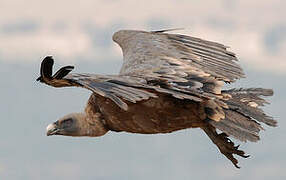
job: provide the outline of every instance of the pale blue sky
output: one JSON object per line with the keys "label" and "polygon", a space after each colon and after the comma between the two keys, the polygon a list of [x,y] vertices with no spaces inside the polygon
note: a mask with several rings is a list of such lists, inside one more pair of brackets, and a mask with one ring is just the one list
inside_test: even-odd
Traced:
{"label": "pale blue sky", "polygon": [[[6,180],[67,179],[71,180],[82,179],[100,179],[104,180],[121,179],[208,179],[261,179],[279,180],[286,176],[285,168],[286,158],[285,131],[284,110],[285,106],[286,50],[286,15],[284,9],[286,5],[284,1],[215,1],[147,1],[135,3],[131,0],[121,1],[94,1],[88,0],[83,2],[73,1],[0,0],[0,83],[0,108],[1,120],[0,143],[0,178]],[[67,64],[76,65],[75,72],[114,74],[119,71],[122,59],[120,50],[111,40],[112,32],[126,28],[150,30],[185,26],[186,30],[177,32],[217,41],[229,45],[237,54],[248,77],[238,82],[231,87],[260,87],[273,88],[275,93],[269,100],[272,104],[265,107],[265,111],[277,118],[279,127],[271,128],[264,126],[266,130],[261,133],[261,141],[257,143],[241,143],[244,150],[252,156],[248,159],[240,159],[241,170],[235,169],[229,161],[222,156],[202,131],[195,129],[186,130],[166,135],[140,135],[112,132],[100,138],[75,138],[56,136],[46,137],[45,130],[47,124],[68,113],[82,111],[91,92],[78,88],[69,88],[57,89],[43,85],[35,81],[39,74],[39,65],[44,56],[53,55],[56,61],[56,67]]]}

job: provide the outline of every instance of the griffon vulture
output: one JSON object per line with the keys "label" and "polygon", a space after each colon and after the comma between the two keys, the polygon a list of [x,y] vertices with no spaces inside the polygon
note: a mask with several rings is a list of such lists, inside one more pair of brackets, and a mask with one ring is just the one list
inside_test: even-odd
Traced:
{"label": "griffon vulture", "polygon": [[259,131],[263,129],[260,123],[264,123],[270,126],[276,126],[277,122],[263,112],[259,107],[267,103],[261,96],[271,96],[274,92],[270,89],[254,88],[221,90],[224,83],[231,83],[240,78],[245,77],[241,67],[236,63],[237,59],[234,53],[227,50],[227,47],[221,44],[186,35],[170,34],[165,31],[153,31],[149,32],[132,30],[120,30],[113,35],[113,40],[121,47],[123,54],[123,64],[119,75],[104,75],[77,73],[70,73],[74,66],[65,66],[52,75],[53,58],[49,56],[42,60],[39,81],[54,87],[60,87],[73,86],[87,88],[92,92],[84,112],[70,114],[47,126],[47,135],[82,136],[89,136],[94,137],[103,135],[109,131],[149,134],[166,133],[188,128],[201,128],[224,155],[237,167],[238,162],[233,155],[237,155],[246,158],[244,151],[238,149],[229,138],[229,135],[241,141],[250,141],[255,142],[259,140]]}

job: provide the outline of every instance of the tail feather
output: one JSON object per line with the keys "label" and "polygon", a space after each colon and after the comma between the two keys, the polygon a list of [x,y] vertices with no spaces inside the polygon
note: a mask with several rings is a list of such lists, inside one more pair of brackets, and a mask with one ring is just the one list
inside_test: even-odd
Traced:
{"label": "tail feather", "polygon": [[226,114],[226,118],[218,122],[212,121],[210,121],[210,124],[229,135],[234,137],[239,140],[244,142],[248,140],[249,141],[255,142],[259,140],[258,132],[263,128],[259,124],[252,120],[248,117],[244,116],[239,113],[234,112],[230,110],[225,110]]}
{"label": "tail feather", "polygon": [[260,122],[262,122],[270,126],[277,126],[277,122],[271,117],[265,114],[258,106],[262,106],[268,102],[260,97],[261,96],[272,96],[274,92],[270,89],[255,88],[251,88],[249,89],[233,89],[226,91],[225,92],[231,95],[232,99],[229,101],[227,103],[231,109],[235,109],[235,110]]}
{"label": "tail feather", "polygon": [[226,90],[221,93],[232,95],[230,99],[223,101],[228,105],[228,109],[224,109],[225,115],[225,119],[217,122],[215,121],[209,121],[213,126],[229,135],[242,141],[254,141],[254,142],[259,140],[259,134],[258,136],[259,131],[263,129],[261,125],[258,122],[264,123],[270,126],[277,126],[277,122],[271,117],[265,114],[258,106],[262,106],[268,102],[260,96],[269,96],[273,95],[273,91],[271,89],[253,88],[247,89],[234,89]]}

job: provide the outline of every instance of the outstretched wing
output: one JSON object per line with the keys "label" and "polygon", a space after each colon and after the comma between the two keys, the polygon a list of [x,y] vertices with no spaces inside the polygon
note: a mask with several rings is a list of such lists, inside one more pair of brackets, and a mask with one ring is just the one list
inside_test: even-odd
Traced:
{"label": "outstretched wing", "polygon": [[179,89],[190,90],[202,90],[209,93],[220,94],[223,82],[233,82],[245,75],[239,65],[235,62],[237,59],[234,53],[231,52],[226,49],[227,47],[221,44],[204,40],[198,38],[182,35],[164,33],[164,31],[157,31],[151,32],[128,30],[122,30],[117,32],[113,36],[113,40],[122,48],[124,59],[123,65],[120,72],[121,75],[126,75],[142,77],[148,80],[156,80],[167,81],[169,85]]}
{"label": "outstretched wing", "polygon": [[127,111],[128,107],[127,104],[123,100],[123,99],[130,102],[135,103],[138,101],[145,100],[151,98],[156,98],[157,96],[155,92],[159,92],[169,94],[181,99],[188,99],[196,101],[201,101],[202,95],[196,94],[198,95],[193,94],[180,92],[174,89],[162,88],[159,86],[149,85],[147,81],[143,78],[131,76],[123,75],[106,75],[86,74],[68,73],[75,67],[71,66],[67,66],[63,67],[57,71],[53,76],[52,73],[52,69],[54,62],[53,58],[49,56],[42,61],[41,66],[40,77],[36,80],[44,83],[54,87],[61,87],[74,86],[86,88],[99,95],[110,99],[123,109]]}
{"label": "outstretched wing", "polygon": [[204,100],[205,106],[210,119],[217,121],[225,117],[222,108],[227,106],[223,102],[217,99],[217,97],[224,97],[221,94],[221,87],[224,82],[232,82],[244,75],[241,68],[233,61],[237,60],[234,53],[227,51],[225,46],[220,44],[188,36],[163,33],[166,31],[158,31],[150,32],[126,30],[122,30],[113,35],[113,40],[121,46],[124,58],[124,62],[119,75],[70,74],[69,73],[74,67],[68,66],[62,68],[52,76],[53,58],[47,57],[43,60],[41,68],[41,76],[38,80],[54,87],[73,86],[78,86],[86,88],[102,96],[112,99],[117,105],[126,110],[128,108],[123,99],[133,103],[152,97],[156,97],[156,93],[163,93],[170,94],[176,98],[181,99],[187,99],[199,102]]}

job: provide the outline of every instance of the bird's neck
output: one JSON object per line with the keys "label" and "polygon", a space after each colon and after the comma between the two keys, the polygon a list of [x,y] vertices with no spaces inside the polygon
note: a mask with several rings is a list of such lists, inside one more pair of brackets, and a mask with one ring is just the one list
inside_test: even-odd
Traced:
{"label": "bird's neck", "polygon": [[80,113],[81,115],[80,119],[78,123],[79,123],[79,127],[80,135],[83,136],[87,136],[94,137],[101,136],[107,133],[108,131],[108,129],[106,129],[101,119],[101,115],[98,113],[97,113],[90,115],[91,114],[87,115],[86,113]]}

